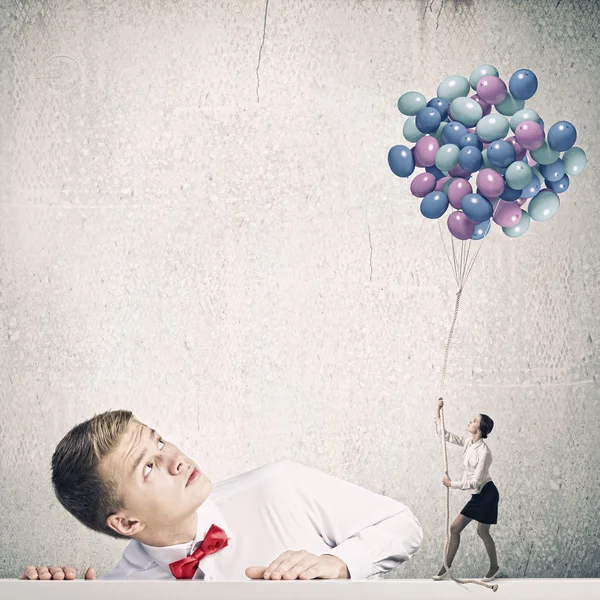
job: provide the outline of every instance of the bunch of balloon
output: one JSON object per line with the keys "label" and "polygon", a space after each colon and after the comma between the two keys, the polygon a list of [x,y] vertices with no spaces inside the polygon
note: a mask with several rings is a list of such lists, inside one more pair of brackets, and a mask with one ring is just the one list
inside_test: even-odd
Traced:
{"label": "bunch of balloon", "polygon": [[[408,178],[418,169],[423,169],[410,183],[411,194],[420,200],[420,213],[428,219],[437,220],[442,235],[441,219],[445,217],[452,247],[452,259],[442,236],[443,245],[453,270],[458,289],[453,319],[445,349],[440,388],[443,396],[449,350],[457,319],[461,295],[484,239],[498,226],[508,238],[517,238],[527,233],[532,222],[543,222],[554,216],[560,207],[559,195],[569,188],[571,178],[581,173],[586,165],[586,153],[575,145],[578,131],[570,121],[558,121],[547,130],[538,112],[524,105],[537,91],[538,79],[530,69],[520,69],[510,76],[507,84],[500,78],[498,70],[490,65],[481,65],[473,70],[468,79],[461,75],[448,77],[439,84],[436,96],[428,100],[425,95],[415,91],[406,92],[398,99],[398,110],[407,117],[403,127],[403,136],[413,146],[397,145],[388,150],[388,165],[397,177]],[[448,543],[449,517],[449,495],[446,487],[446,547]],[[454,577],[451,568],[445,565],[454,581],[478,583],[487,587],[498,588],[475,580],[459,580]],[[442,435],[445,472],[448,468],[445,439]],[[471,257],[471,243],[478,247]],[[444,414],[442,409],[442,427],[445,432]]]}

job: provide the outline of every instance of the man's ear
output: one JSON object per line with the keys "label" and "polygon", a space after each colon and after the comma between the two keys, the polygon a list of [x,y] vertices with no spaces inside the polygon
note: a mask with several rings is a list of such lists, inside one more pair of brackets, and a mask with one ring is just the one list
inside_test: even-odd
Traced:
{"label": "man's ear", "polygon": [[120,513],[116,513],[109,516],[106,522],[108,527],[109,527],[116,532],[127,537],[132,537],[144,530],[145,524],[138,520],[128,518]]}

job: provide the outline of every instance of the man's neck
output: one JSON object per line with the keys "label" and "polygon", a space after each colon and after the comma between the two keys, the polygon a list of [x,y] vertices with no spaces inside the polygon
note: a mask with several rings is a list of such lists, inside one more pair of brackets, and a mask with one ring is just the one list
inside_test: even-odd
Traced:
{"label": "man's neck", "polygon": [[138,535],[133,538],[146,545],[157,547],[163,547],[181,544],[189,542],[193,540],[197,534],[197,530],[198,518],[195,510],[194,513],[187,519],[178,523],[170,524],[164,528],[151,531],[145,529]]}

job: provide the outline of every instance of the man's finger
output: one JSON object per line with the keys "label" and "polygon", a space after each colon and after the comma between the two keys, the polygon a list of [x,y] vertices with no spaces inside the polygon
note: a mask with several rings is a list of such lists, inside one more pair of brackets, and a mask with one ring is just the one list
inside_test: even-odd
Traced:
{"label": "man's finger", "polygon": [[311,567],[305,571],[299,574],[298,578],[304,580],[309,580],[318,578],[322,576],[323,574],[319,565],[318,564]]}
{"label": "man's finger", "polygon": [[281,563],[297,551],[286,551],[274,560],[267,568],[264,574],[264,579],[269,579],[272,573],[278,568]]}
{"label": "man's finger", "polygon": [[74,567],[64,566],[62,567],[61,567],[63,571],[65,580],[74,580],[76,577],[76,570]]}
{"label": "man's finger", "polygon": [[252,567],[248,567],[245,572],[246,576],[252,579],[263,579],[265,571],[266,571],[266,567],[254,566]]}
{"label": "man's finger", "polygon": [[297,579],[300,574],[307,571],[318,564],[319,560],[319,557],[314,555],[310,555],[303,560],[302,560],[290,569],[285,573],[283,575],[283,579],[289,580],[293,580]]}
{"label": "man's finger", "polygon": [[299,563],[306,558],[307,552],[305,551],[300,551],[294,553],[290,556],[285,559],[272,571],[271,575],[271,579],[280,579],[288,572],[292,569]]}
{"label": "man's finger", "polygon": [[52,578],[52,576],[49,571],[47,567],[40,567],[38,570],[38,575],[40,580],[48,580]]}
{"label": "man's finger", "polygon": [[51,575],[52,579],[57,580],[64,580],[65,578],[65,574],[62,567],[49,566],[48,568],[49,572]]}
{"label": "man's finger", "polygon": [[94,568],[92,567],[88,567],[87,571],[86,569],[85,578],[87,580],[95,580],[96,578],[96,573]]}

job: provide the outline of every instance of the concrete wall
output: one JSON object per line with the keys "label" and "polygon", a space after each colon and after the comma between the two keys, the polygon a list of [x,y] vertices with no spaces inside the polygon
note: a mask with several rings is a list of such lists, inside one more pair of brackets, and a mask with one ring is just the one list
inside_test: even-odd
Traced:
{"label": "concrete wall", "polygon": [[[73,425],[105,409],[127,408],[175,442],[216,481],[282,457],[301,461],[408,503],[420,518],[426,537],[419,553],[392,577],[428,577],[440,568],[444,543],[443,462],[432,419],[445,342],[452,315],[455,286],[436,223],[423,219],[405,181],[393,176],[387,165],[387,149],[402,141],[403,119],[395,105],[402,92],[415,89],[432,98],[444,76],[469,73],[482,62],[494,64],[504,77],[525,66],[538,74],[540,89],[530,103],[548,124],[566,118],[574,123],[591,162],[563,197],[560,212],[547,223],[534,223],[526,237],[511,241],[497,227],[486,241],[466,287],[448,368],[446,426],[460,433],[474,414],[485,411],[497,422],[489,443],[495,457],[491,472],[501,494],[499,524],[492,528],[501,565],[509,577],[599,577],[598,475],[600,253],[597,150],[600,80],[599,7],[594,1],[476,1],[308,0],[120,1],[1,1],[0,24],[0,366],[2,414],[0,421],[0,577],[16,577],[25,565],[71,564],[106,571],[119,559],[124,544],[85,530],[55,501],[50,482],[50,458],[57,442]],[[482,576],[488,568],[483,545],[471,525],[465,532],[455,565],[461,576]],[[461,477],[459,450],[449,448],[451,477]],[[470,496],[453,490],[452,519]],[[207,443],[216,430],[219,444]]]}

